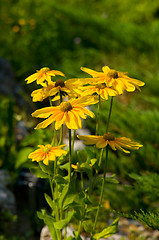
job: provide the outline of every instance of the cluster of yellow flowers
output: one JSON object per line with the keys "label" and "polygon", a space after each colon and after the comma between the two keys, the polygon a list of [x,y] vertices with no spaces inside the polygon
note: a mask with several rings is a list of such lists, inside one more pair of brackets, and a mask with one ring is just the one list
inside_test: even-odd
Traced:
{"label": "cluster of yellow flowers", "polygon": [[[60,105],[47,107],[37,110],[31,115],[34,117],[41,118],[45,118],[45,120],[38,124],[34,129],[45,128],[52,123],[55,122],[55,129],[58,130],[65,123],[68,129],[76,130],[77,129],[82,128],[82,123],[81,119],[86,119],[87,116],[94,117],[94,113],[84,107],[100,102],[98,99],[107,100],[110,95],[111,97],[120,95],[124,93],[124,91],[133,92],[136,88],[140,91],[140,87],[144,85],[144,82],[128,77],[127,73],[123,73],[109,68],[108,66],[104,66],[101,73],[87,68],[82,67],[81,70],[92,76],[89,78],[82,78],[84,79],[77,78],[66,80],[64,73],[56,70],[51,70],[46,67],[42,68],[38,71],[27,78],[26,80],[28,84],[35,81],[43,87],[32,92],[33,102],[41,101],[50,96],[52,101],[60,99]],[[78,136],[78,138],[85,141],[84,143],[88,145],[96,144],[96,148],[103,148],[109,145],[114,150],[118,149],[128,153],[130,152],[123,148],[134,149],[138,149],[143,146],[124,137],[117,138],[111,133],[106,132],[103,136]],[[60,156],[67,152],[60,148],[64,145],[58,146],[47,145],[45,146],[40,145],[39,149],[29,155],[32,160],[37,162],[42,161],[47,165],[49,164],[49,160],[54,161],[56,156]],[[61,76],[62,78],[55,81],[51,79],[56,76]],[[68,96],[68,101],[62,101],[63,97]]]}

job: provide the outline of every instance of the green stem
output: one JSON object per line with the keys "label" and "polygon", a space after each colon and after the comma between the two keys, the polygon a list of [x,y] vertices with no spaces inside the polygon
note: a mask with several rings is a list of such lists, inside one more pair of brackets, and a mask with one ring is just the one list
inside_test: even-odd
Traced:
{"label": "green stem", "polygon": [[97,113],[96,126],[96,135],[98,135],[99,121],[100,105],[100,96],[99,94],[99,99]]}
{"label": "green stem", "polygon": [[71,181],[71,165],[72,159],[71,161],[72,153],[71,140],[71,129],[69,129],[69,168],[68,172],[69,180],[69,185]]}
{"label": "green stem", "polygon": [[53,200],[54,198],[54,194],[52,182],[50,172],[50,166],[48,172],[49,177],[49,181],[52,195]]}
{"label": "green stem", "polygon": [[109,126],[110,120],[112,109],[113,101],[113,97],[111,97],[110,106],[108,118],[106,128],[106,134],[108,132],[108,128]]}
{"label": "green stem", "polygon": [[103,152],[104,149],[102,147],[99,160],[98,167],[102,166],[101,165],[101,163]]}
{"label": "green stem", "polygon": [[73,134],[72,143],[71,151],[73,154],[74,148],[74,144],[75,140],[76,130],[73,130]]}
{"label": "green stem", "polygon": [[83,193],[84,187],[83,176],[83,172],[80,172],[81,176],[81,189]]}
{"label": "green stem", "polygon": [[[58,145],[62,144],[63,140],[63,125],[61,125],[60,134],[60,139]],[[62,102],[62,92],[60,90],[60,105]]]}
{"label": "green stem", "polygon": [[80,220],[77,234],[77,238],[76,239],[78,239],[78,237],[79,237],[82,225],[82,222],[84,221]]}
{"label": "green stem", "polygon": [[[55,123],[54,121],[53,126],[54,132],[51,144],[52,146],[56,146],[57,144],[57,132],[55,128]],[[51,108],[53,106],[52,103],[51,97],[49,95],[49,100]]]}
{"label": "green stem", "polygon": [[106,159],[104,163],[104,174],[102,184],[100,197],[98,207],[95,218],[95,220],[93,228],[93,234],[94,234],[96,227],[98,217],[99,213],[99,211],[101,207],[103,196],[105,182],[106,176],[107,167],[108,157],[108,145],[106,148]]}

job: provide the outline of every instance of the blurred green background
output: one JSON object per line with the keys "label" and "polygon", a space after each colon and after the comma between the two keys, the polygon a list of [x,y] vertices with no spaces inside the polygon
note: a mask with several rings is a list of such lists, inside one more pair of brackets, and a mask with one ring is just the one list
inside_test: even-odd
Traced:
{"label": "blurred green background", "polygon": [[[18,93],[24,101],[24,106],[20,105],[21,100],[15,96],[1,94],[0,111],[4,114],[0,114],[0,165],[2,169],[8,169],[11,173],[13,180],[10,186],[13,190],[19,174],[20,167],[26,167],[28,153],[33,150],[36,144],[47,142],[51,137],[49,131],[32,131],[35,124],[31,118],[31,112],[41,105],[31,103],[30,92],[36,88],[36,84],[27,85],[24,80],[28,76],[43,67],[50,67],[50,69],[59,70],[65,73],[67,78],[89,76],[80,70],[81,65],[101,72],[102,66],[106,65],[119,71],[128,72],[130,76],[145,82],[142,92],[128,93],[115,99],[110,127],[117,135],[128,137],[143,144],[143,148],[129,155],[120,154],[110,154],[109,171],[116,174],[122,183],[130,183],[133,188],[127,186],[120,189],[110,186],[105,195],[110,202],[112,209],[129,212],[133,210],[148,209],[158,212],[158,192],[159,182],[155,180],[158,176],[159,170],[159,50],[159,7],[158,0],[111,0],[67,0],[63,1],[47,0],[0,0],[0,56],[8,60],[13,68],[16,82],[22,87]],[[28,133],[26,138],[17,141],[15,131],[18,121],[23,121]],[[109,105],[109,100],[101,106],[106,110],[101,112],[100,130],[102,135],[105,127],[105,119]],[[87,126],[94,134],[94,121],[88,120]],[[96,112],[96,107],[92,110]]]}

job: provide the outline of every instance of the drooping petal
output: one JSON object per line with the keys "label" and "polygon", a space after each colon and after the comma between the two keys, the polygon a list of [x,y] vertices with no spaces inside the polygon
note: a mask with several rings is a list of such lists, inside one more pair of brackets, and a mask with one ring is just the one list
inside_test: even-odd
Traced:
{"label": "drooping petal", "polygon": [[115,142],[114,144],[116,148],[126,153],[130,153],[130,151],[128,151],[123,148],[117,143]]}
{"label": "drooping petal", "polygon": [[37,79],[38,75],[38,73],[35,73],[29,76],[29,77],[24,80],[27,81],[27,84],[31,83]]}
{"label": "drooping petal", "polygon": [[104,138],[101,138],[97,141],[96,146],[98,148],[103,148],[107,146],[108,142],[109,141],[105,141]]}
{"label": "drooping petal", "polygon": [[77,136],[80,140],[84,140],[84,142],[83,143],[87,145],[92,145],[97,143],[99,139],[104,138],[102,136],[88,135],[80,135],[82,136],[77,135]]}

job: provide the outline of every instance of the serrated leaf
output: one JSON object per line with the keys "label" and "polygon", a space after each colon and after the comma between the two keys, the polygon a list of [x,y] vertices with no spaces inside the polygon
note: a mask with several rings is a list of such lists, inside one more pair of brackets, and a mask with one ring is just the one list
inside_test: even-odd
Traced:
{"label": "serrated leaf", "polygon": [[106,238],[111,236],[117,232],[118,222],[119,218],[117,218],[111,225],[106,228],[101,232],[94,235],[93,238],[98,240],[98,239],[102,238]]}
{"label": "serrated leaf", "polygon": [[39,219],[43,220],[46,225],[48,226],[52,239],[57,240],[57,236],[56,229],[54,225],[54,223],[55,219],[51,216],[47,214],[46,214],[45,210],[41,210],[43,211],[41,212],[38,211],[37,214],[39,218]]}
{"label": "serrated leaf", "polygon": [[31,153],[33,150],[33,148],[29,147],[25,147],[27,148],[22,148],[24,149],[20,150],[16,158],[15,168],[19,168],[21,165],[27,161],[28,161],[28,157],[29,153]]}
{"label": "serrated leaf", "polygon": [[30,168],[31,173],[32,173],[38,177],[39,178],[48,178],[48,175],[41,170],[39,166],[37,167]]}
{"label": "serrated leaf", "polygon": [[52,199],[49,195],[45,193],[44,195],[46,200],[48,204],[51,208],[53,211],[54,207],[54,204]]}
{"label": "serrated leaf", "polygon": [[76,211],[71,211],[73,212],[69,212],[67,218],[64,219],[56,222],[54,222],[54,225],[56,229],[60,230],[67,226],[68,224],[71,220],[71,219],[73,216],[75,212]]}

